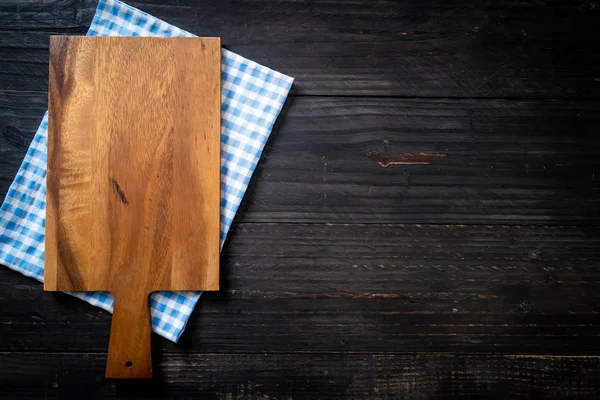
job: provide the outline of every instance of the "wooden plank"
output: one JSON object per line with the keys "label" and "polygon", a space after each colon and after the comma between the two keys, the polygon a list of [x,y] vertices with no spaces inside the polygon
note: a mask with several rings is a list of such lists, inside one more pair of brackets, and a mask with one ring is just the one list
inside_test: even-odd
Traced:
{"label": "wooden plank", "polygon": [[[289,99],[264,152],[241,208],[244,222],[279,222],[475,223],[598,224],[600,203],[598,180],[600,140],[596,133],[600,126],[599,101],[555,101],[400,99],[317,98],[293,97]],[[43,94],[7,91],[0,94],[0,109],[5,110],[0,117],[0,152],[4,168],[0,170],[0,195],[4,195],[16,172],[44,109]]]}
{"label": "wooden plank", "polygon": [[107,378],[148,378],[152,376],[150,336],[149,294],[154,291],[175,290],[218,290],[220,235],[220,82],[221,48],[219,38],[128,38],[69,36],[53,36],[51,40],[49,106],[45,279],[44,288],[49,291],[108,291],[114,296],[114,315],[111,326]]}
{"label": "wooden plank", "polygon": [[[262,353],[266,352],[287,353],[362,353],[379,352],[392,354],[434,351],[464,353],[582,355],[600,355],[597,338],[600,334],[597,318],[590,314],[538,314],[530,308],[542,301],[535,290],[529,300],[520,306],[512,302],[513,313],[468,314],[460,309],[477,308],[476,300],[471,300],[465,296],[449,295],[396,294],[396,299],[309,299],[269,298],[253,300],[237,299],[229,296],[221,299],[204,298],[186,327],[186,331],[177,345],[156,336],[152,337],[158,347],[169,353]],[[39,305],[45,301],[39,297],[34,301],[13,302],[3,313],[1,330],[3,334],[2,351],[86,351],[105,352],[109,342],[110,314],[74,299],[60,298],[61,305]],[[454,301],[460,308],[456,313],[436,314],[413,304],[424,302],[432,309],[451,307]],[[565,290],[552,292],[548,289],[543,295],[564,296]],[[592,290],[582,290],[581,296],[593,296]],[[575,296],[571,294],[565,301],[572,305]],[[39,308],[49,311],[47,315],[40,315]],[[13,297],[10,292],[4,298]]]}
{"label": "wooden plank", "polygon": [[443,223],[597,223],[597,154],[600,149],[600,142],[594,133],[600,125],[596,102],[470,100],[326,98],[292,98],[280,121],[280,129],[272,137],[245,201],[244,221],[281,221]]}
{"label": "wooden plank", "polygon": [[[228,0],[195,3],[181,0],[157,1],[131,1],[130,4],[200,36],[221,36],[226,47],[248,58],[295,77],[294,93],[312,95],[360,95],[483,97],[598,97],[600,90],[599,74],[600,54],[595,37],[600,8],[585,0],[547,3],[533,0],[519,1],[504,0],[492,2],[424,0],[403,1],[385,0],[376,2],[339,0],[320,2],[306,0],[292,1],[258,1]],[[5,0],[0,7],[0,89],[46,90],[47,46],[49,32],[84,33],[92,19],[96,1],[54,0],[35,2],[24,0]]]}
{"label": "wooden plank", "polygon": [[326,398],[398,398],[468,397],[501,398],[533,397],[538,398],[596,397],[600,389],[600,361],[598,357],[496,356],[485,355],[465,356],[450,354],[428,353],[417,355],[393,355],[371,354],[366,355],[314,354],[246,354],[164,355],[157,368],[162,376],[151,383],[111,382],[102,378],[102,366],[105,361],[104,355],[73,353],[64,354],[48,353],[0,353],[0,384],[3,388],[3,394],[13,399],[74,397],[92,390],[96,396],[109,399],[126,396],[159,396],[163,398],[181,398],[190,396],[206,398],[287,398],[299,399]]}
{"label": "wooden plank", "polygon": [[52,0],[41,2],[31,2],[20,0],[8,0],[1,3],[0,8],[0,18],[3,22],[3,29],[68,28],[70,29],[81,28],[85,25],[89,25],[94,14],[97,3],[95,0]]}
{"label": "wooden plank", "polygon": [[[372,225],[241,224],[233,228],[222,256],[222,291],[217,294],[204,294],[178,346],[161,339],[160,344],[166,352],[291,352],[371,352],[396,353],[420,351],[600,355],[598,313],[600,272],[600,231],[593,227],[461,226],[429,225]],[[107,313],[64,295],[54,297],[42,292],[39,284],[7,269],[0,269],[0,303],[5,305],[0,316],[0,351],[104,351],[108,338],[110,317]]]}

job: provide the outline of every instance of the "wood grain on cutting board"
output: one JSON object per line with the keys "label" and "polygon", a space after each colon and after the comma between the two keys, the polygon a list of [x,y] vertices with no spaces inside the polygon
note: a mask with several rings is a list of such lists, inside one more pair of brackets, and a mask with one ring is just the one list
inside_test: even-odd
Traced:
{"label": "wood grain on cutting board", "polygon": [[[109,371],[112,360],[118,360],[119,369],[133,355],[142,353],[147,344],[138,342],[133,327],[145,330],[138,338],[149,338],[148,295],[157,290],[219,290],[220,162],[220,42],[218,38],[164,38],[64,37],[51,37],[49,108],[49,150],[47,184],[47,211],[45,273],[45,289],[69,291],[109,291],[116,297],[109,353],[113,350],[113,341],[126,350],[126,355],[109,358]],[[147,374],[148,362],[135,362],[124,371],[134,376]]]}

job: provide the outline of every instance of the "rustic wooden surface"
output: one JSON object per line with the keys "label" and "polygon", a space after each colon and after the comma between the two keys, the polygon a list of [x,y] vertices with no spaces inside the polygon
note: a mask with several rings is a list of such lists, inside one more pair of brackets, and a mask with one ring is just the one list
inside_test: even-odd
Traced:
{"label": "rustic wooden surface", "polygon": [[[3,267],[0,273],[0,397],[31,399],[36,397],[157,398],[432,398],[458,395],[485,398],[595,398],[600,393],[600,249],[599,208],[600,51],[596,38],[600,7],[593,1],[443,1],[436,0],[224,1],[154,0],[132,2],[136,6],[202,36],[221,36],[225,47],[297,78],[291,95],[278,121],[223,250],[220,292],[204,295],[178,345],[153,336],[157,375],[152,383],[117,383],[103,379],[110,314],[66,295],[45,293],[39,284]],[[96,5],[94,0],[5,0],[0,6],[0,193],[5,194],[45,109],[49,34],[84,34]]]}
{"label": "rustic wooden surface", "polygon": [[221,46],[219,38],[136,38],[69,36],[51,36],[50,43],[50,62],[47,195],[45,248],[44,289],[52,291],[106,291],[115,296],[106,375],[112,378],[152,378],[151,335],[149,297],[152,292],[170,290],[219,290],[220,208],[220,82]]}

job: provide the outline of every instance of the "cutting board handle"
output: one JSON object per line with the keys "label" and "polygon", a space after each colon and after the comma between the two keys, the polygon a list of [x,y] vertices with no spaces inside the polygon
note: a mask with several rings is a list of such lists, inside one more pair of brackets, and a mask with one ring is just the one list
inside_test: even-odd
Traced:
{"label": "cutting board handle", "polygon": [[148,379],[152,377],[151,332],[151,327],[149,307],[149,293],[145,296],[141,295],[133,290],[125,294],[113,293],[114,299],[114,306],[109,343],[106,378],[129,378]]}

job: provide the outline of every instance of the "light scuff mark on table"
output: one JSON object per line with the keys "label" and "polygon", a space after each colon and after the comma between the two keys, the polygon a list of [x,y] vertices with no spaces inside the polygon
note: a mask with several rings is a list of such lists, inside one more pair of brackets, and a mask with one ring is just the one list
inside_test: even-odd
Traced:
{"label": "light scuff mark on table", "polygon": [[403,153],[381,152],[376,150],[372,150],[367,153],[368,157],[375,161],[383,167],[385,168],[391,165],[429,165],[435,160],[441,158],[446,158],[448,155],[441,153],[427,153],[423,152],[417,153]]}

